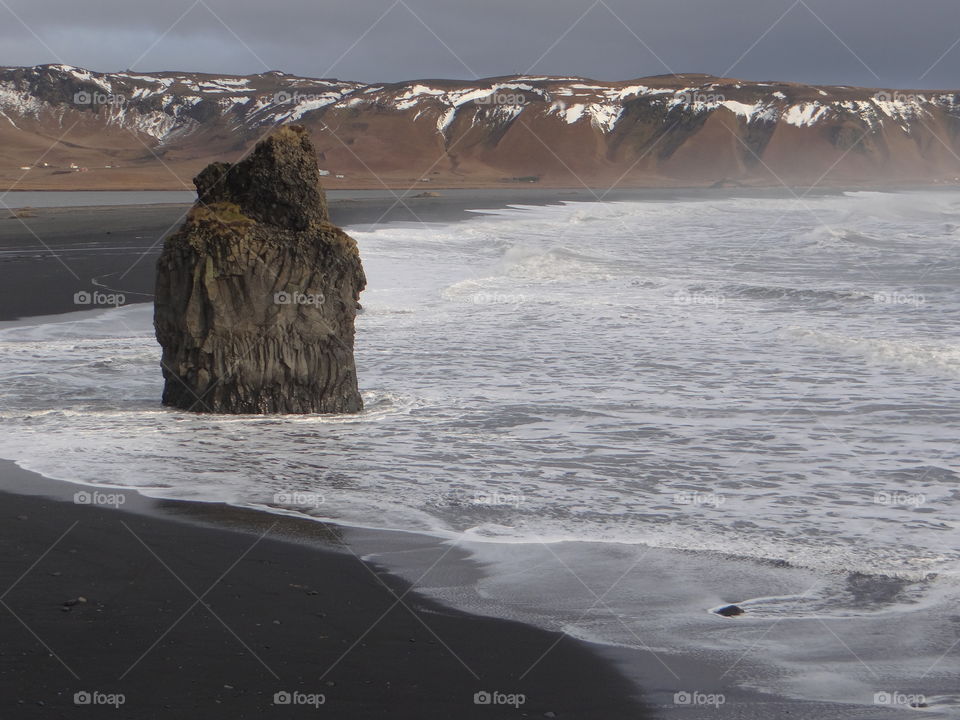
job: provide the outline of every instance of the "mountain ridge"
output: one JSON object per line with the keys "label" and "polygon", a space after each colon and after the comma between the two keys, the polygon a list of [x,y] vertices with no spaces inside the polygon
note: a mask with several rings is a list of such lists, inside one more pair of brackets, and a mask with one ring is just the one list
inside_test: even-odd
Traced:
{"label": "mountain ridge", "polygon": [[329,188],[402,188],[425,182],[447,187],[478,187],[531,181],[549,187],[599,187],[698,186],[719,184],[868,186],[960,182],[960,91],[910,90],[807,85],[793,82],[754,82],[695,73],[611,81],[538,75],[504,76],[472,80],[426,79],[389,83],[363,83],[332,78],[307,78],[274,71],[248,76],[170,71],[98,73],[63,64],[0,68],[0,184],[18,189],[190,189],[190,179],[213,160],[236,161],[273,127],[295,122],[310,129]]}

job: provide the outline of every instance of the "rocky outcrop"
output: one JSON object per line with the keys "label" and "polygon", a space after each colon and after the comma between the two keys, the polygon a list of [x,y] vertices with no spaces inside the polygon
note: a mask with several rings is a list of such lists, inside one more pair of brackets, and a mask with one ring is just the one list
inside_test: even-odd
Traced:
{"label": "rocky outcrop", "polygon": [[724,617],[735,617],[744,614],[745,612],[742,608],[734,604],[727,605],[714,610],[715,613]]}
{"label": "rocky outcrop", "polygon": [[325,197],[320,185],[315,151],[304,128],[290,125],[258,144],[248,158],[234,165],[215,162],[194,179],[199,198],[180,230],[167,239],[158,263],[154,320],[157,338],[163,349],[164,404],[187,410],[217,413],[348,413],[362,410],[353,354],[355,318],[365,279],[356,242],[329,221]]}

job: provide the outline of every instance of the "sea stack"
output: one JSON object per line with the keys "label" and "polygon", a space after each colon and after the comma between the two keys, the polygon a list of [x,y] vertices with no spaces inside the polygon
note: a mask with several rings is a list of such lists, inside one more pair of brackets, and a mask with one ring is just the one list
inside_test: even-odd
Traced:
{"label": "sea stack", "polygon": [[197,412],[240,414],[300,413],[349,413],[362,411],[353,351],[358,300],[366,282],[356,241],[329,221],[326,199],[322,189],[315,151],[304,127],[287,126],[258,144],[249,157],[236,164],[212,163],[194,179],[199,197],[179,231],[167,238],[158,263],[154,320],[157,339],[162,347],[163,404]]}

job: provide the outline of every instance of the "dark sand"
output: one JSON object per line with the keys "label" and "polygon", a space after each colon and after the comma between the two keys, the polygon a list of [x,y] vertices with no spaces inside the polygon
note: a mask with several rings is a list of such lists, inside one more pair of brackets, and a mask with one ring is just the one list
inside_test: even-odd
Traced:
{"label": "dark sand", "polygon": [[[361,561],[340,543],[336,528],[218,506],[151,501],[125,491],[123,509],[82,505],[43,495],[68,496],[85,489],[47,480],[4,461],[0,466],[5,492],[0,494],[0,534],[3,601],[0,605],[0,717],[89,717],[96,713],[115,718],[238,718],[323,716],[341,718],[454,718],[541,717],[605,719],[649,717],[626,679],[583,644],[521,624],[461,614],[424,599],[393,577]],[[125,695],[120,709],[75,707],[74,694],[83,691]],[[474,704],[474,695],[485,690],[525,695],[520,708]],[[321,708],[274,705],[274,694],[283,691],[325,696]],[[519,677],[556,642],[530,674]],[[63,606],[82,596],[86,602]]]}

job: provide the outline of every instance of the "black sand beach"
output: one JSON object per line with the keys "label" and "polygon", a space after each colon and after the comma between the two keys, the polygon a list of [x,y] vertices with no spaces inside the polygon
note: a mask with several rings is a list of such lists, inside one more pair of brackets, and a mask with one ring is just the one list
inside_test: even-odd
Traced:
{"label": "black sand beach", "polygon": [[[41,494],[3,494],[0,503],[3,589],[0,626],[0,694],[3,717],[87,717],[95,711],[122,718],[202,717],[229,718],[327,716],[342,718],[488,718],[499,717],[636,718],[649,716],[625,679],[582,644],[557,635],[514,623],[465,615],[423,599],[393,577],[361,561],[337,539],[337,531],[323,525],[216,507],[149,501],[127,492],[120,510],[49,498],[44,493],[65,497],[83,489],[50,481],[2,462],[3,488]],[[124,697],[121,706],[77,707],[74,695],[85,692]],[[517,696],[513,705],[475,704],[475,695],[485,692]],[[311,705],[275,704],[275,694],[286,692]]]}

